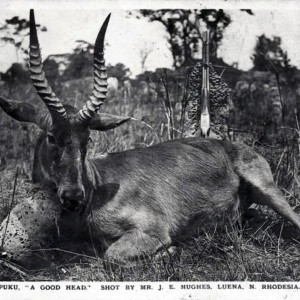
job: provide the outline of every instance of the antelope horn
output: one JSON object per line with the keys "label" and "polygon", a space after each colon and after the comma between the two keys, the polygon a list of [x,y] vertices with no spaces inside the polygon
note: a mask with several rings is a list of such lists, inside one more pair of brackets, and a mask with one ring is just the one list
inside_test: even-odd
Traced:
{"label": "antelope horn", "polygon": [[46,105],[53,119],[64,119],[67,115],[65,109],[49,85],[44,73],[42,59],[38,40],[36,27],[34,14],[34,10],[32,8],[30,11],[30,38],[29,61],[29,69],[31,73],[31,77],[34,86],[38,94]]}
{"label": "antelope horn", "polygon": [[110,18],[110,14],[109,14],[103,24],[100,30],[95,43],[94,54],[94,86],[92,94],[86,103],[83,107],[79,112],[79,120],[85,123],[89,123],[92,118],[97,112],[103,103],[106,97],[108,83],[107,85],[107,74],[106,70],[103,50],[104,48],[104,40],[106,31]]}

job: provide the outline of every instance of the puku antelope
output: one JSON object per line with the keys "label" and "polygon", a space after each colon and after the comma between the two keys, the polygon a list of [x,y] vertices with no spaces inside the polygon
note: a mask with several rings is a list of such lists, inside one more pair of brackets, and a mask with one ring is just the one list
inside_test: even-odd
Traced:
{"label": "puku antelope", "polygon": [[274,182],[270,168],[266,160],[252,149],[242,144],[211,139],[191,138],[172,140],[146,148],[108,154],[98,158],[88,159],[86,155],[90,130],[101,130],[116,126],[128,120],[126,118],[102,119],[98,111],[106,97],[107,89],[107,77],[103,53],[104,38],[109,19],[108,15],[101,28],[95,44],[94,57],[94,91],[84,106],[78,111],[74,108],[64,107],[49,86],[44,74],[33,11],[30,11],[30,55],[29,62],[32,81],[39,95],[49,110],[41,113],[33,105],[17,102],[0,97],[0,105],[5,112],[17,120],[36,124],[44,131],[39,138],[35,149],[33,173],[33,180],[54,187],[63,207],[74,212],[84,212],[92,227],[94,235],[105,240],[107,247],[105,257],[109,260],[124,262],[148,254],[152,254],[202,229],[231,217],[235,218],[238,210],[244,211],[253,203],[267,205],[293,223],[300,229],[300,218],[291,208]]}

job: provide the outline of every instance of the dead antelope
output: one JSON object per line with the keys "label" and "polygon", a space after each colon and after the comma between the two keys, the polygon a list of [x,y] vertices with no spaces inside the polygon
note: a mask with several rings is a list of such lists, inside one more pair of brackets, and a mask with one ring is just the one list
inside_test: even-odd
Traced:
{"label": "dead antelope", "polygon": [[43,131],[37,142],[34,158],[33,179],[55,189],[62,205],[65,209],[83,213],[89,221],[95,236],[105,240],[107,247],[105,255],[108,260],[124,262],[148,254],[152,254],[206,227],[236,216],[238,209],[245,210],[253,203],[268,205],[294,224],[300,229],[300,218],[291,208],[274,182],[269,165],[265,159],[250,148],[242,144],[210,139],[192,138],[173,140],[146,148],[108,154],[99,158],[89,159],[86,155],[90,130],[104,130],[124,123],[129,118],[119,118],[96,114],[106,97],[107,87],[107,77],[103,54],[104,38],[109,19],[109,15],[103,24],[96,41],[94,55],[94,91],[79,113],[75,108],[64,107],[47,83],[43,69],[33,11],[30,12],[30,67],[31,77],[37,92],[48,108],[47,112],[41,111],[29,104],[17,102],[0,97],[0,105],[5,112],[17,120],[37,124]]}

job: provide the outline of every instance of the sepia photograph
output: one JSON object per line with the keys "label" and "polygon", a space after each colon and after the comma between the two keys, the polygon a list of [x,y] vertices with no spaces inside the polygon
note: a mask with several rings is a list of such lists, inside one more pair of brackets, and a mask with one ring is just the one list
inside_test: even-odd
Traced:
{"label": "sepia photograph", "polygon": [[[220,298],[222,290],[247,290],[250,296],[252,292],[291,293],[292,300],[300,286],[300,202],[300,57],[300,12],[295,1],[217,1],[210,4],[206,1],[132,1],[126,4],[115,1],[99,3],[95,1],[67,1],[64,6],[57,1],[3,1],[0,13],[0,295],[11,290],[61,290],[84,291],[92,288],[91,282],[98,283],[101,290],[130,290],[130,283],[133,290],[150,290],[145,299],[151,295],[151,290],[186,293],[180,299],[212,299],[214,290]],[[188,296],[195,289],[198,296]],[[34,285],[39,282],[51,282],[43,285]],[[113,294],[101,299],[113,299]]]}

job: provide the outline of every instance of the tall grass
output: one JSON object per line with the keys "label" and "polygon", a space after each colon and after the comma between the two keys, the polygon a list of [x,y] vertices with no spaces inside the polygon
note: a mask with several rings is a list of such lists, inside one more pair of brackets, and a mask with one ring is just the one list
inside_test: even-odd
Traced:
{"label": "tall grass", "polygon": [[[142,260],[134,267],[129,268],[118,266],[107,268],[101,258],[94,250],[93,245],[87,244],[83,252],[78,250],[74,244],[69,251],[58,248],[50,251],[53,255],[49,255],[51,266],[44,269],[26,272],[26,278],[0,265],[0,280],[50,280],[145,281],[187,280],[191,281],[218,280],[250,280],[257,281],[264,280],[277,281],[300,280],[299,245],[298,235],[292,226],[286,223],[276,214],[268,209],[258,208],[255,216],[240,227],[232,226],[213,232],[199,232],[198,236],[178,245],[176,254]],[[120,151],[137,147],[147,147],[153,144],[181,136],[183,126],[184,110],[187,98],[187,81],[170,82],[166,73],[161,73],[161,92],[151,96],[141,93],[139,87],[132,87],[131,96],[122,101],[125,92],[121,89],[111,92],[101,110],[115,114],[132,116],[133,120],[118,128],[105,132],[92,132],[93,142],[89,150],[89,156],[95,156],[100,153]],[[32,124],[22,124],[10,119],[0,110],[0,153],[1,157],[0,172],[0,222],[9,211],[9,202],[13,189],[13,180],[16,167],[20,166],[21,172],[15,197],[17,201],[22,201],[30,188],[30,180],[35,139],[40,131]],[[287,199],[297,211],[299,207],[299,181],[298,177],[299,143],[295,142],[294,135],[291,143],[290,132],[286,129],[286,138],[281,146],[261,144],[255,140],[255,133],[247,136],[239,132],[239,139],[246,141],[259,150],[268,160],[274,173],[275,180],[284,193]],[[60,96],[63,102],[81,107],[86,99],[91,86],[91,78],[81,80],[73,80],[64,84]],[[43,105],[29,85],[24,84],[15,89],[10,89],[10,97],[17,100],[26,101],[42,107]],[[299,125],[293,130],[299,140]]]}

